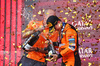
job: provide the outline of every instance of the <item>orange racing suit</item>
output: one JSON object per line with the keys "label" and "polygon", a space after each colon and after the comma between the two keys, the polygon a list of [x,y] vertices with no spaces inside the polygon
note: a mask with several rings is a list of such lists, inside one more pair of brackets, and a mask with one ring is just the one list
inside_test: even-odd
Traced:
{"label": "orange racing suit", "polygon": [[[39,39],[37,41],[33,46],[34,47],[43,48],[47,47],[48,44],[45,43],[46,40],[48,35],[47,35],[49,32],[49,28],[45,28],[45,30],[43,30],[43,32],[39,35]],[[41,62],[45,62],[45,57],[46,55],[47,54],[36,51],[31,51],[33,52],[29,52],[27,56],[27,58],[28,58]],[[43,21],[31,21],[28,25],[26,29],[31,29],[32,30],[40,27],[43,26]],[[55,31],[51,34],[50,33],[49,39],[50,39],[54,42],[56,42],[58,37],[58,33],[59,32]]]}
{"label": "orange racing suit", "polygon": [[61,44],[59,46],[59,50],[60,54],[62,57],[62,63],[63,61],[64,65],[69,66],[81,66],[81,61],[79,57],[78,50],[78,41],[77,37],[78,39],[77,35],[77,31],[76,33],[75,28],[72,28],[74,27],[69,24],[63,23],[63,27],[61,37]]}

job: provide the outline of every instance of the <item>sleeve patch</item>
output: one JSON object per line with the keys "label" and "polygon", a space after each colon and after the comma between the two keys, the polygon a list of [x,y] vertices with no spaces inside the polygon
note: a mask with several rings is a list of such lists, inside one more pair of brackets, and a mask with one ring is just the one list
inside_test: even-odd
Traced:
{"label": "sleeve patch", "polygon": [[69,41],[75,41],[75,39],[74,38],[70,38]]}
{"label": "sleeve patch", "polygon": [[69,45],[75,46],[75,40],[76,39],[73,38],[69,39]]}
{"label": "sleeve patch", "polygon": [[69,50],[70,48],[73,52],[75,50],[75,46],[70,46],[69,44]]}
{"label": "sleeve patch", "polygon": [[71,37],[67,40],[69,40],[69,50],[70,48],[73,52],[75,49],[75,38]]}

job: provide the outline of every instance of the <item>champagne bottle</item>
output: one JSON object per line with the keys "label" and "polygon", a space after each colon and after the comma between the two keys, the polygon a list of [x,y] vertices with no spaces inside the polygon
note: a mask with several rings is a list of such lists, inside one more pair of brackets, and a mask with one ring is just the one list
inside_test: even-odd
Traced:
{"label": "champagne bottle", "polygon": [[31,49],[29,48],[31,47],[35,44],[39,37],[38,35],[42,32],[38,31],[34,33],[22,44],[22,49],[27,50]]}

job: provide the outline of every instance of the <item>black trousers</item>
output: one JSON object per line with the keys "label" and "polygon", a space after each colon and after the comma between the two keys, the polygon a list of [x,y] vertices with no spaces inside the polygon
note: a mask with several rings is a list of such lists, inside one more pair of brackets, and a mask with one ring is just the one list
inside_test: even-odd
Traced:
{"label": "black trousers", "polygon": [[31,59],[30,59],[26,57],[24,55],[18,63],[18,66],[47,66],[46,62],[41,62]]}

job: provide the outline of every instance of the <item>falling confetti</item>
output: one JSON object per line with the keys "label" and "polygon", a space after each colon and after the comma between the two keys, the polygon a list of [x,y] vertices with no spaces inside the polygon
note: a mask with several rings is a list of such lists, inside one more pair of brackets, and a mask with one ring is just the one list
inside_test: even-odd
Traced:
{"label": "falling confetti", "polygon": [[76,0],[73,0],[73,2],[76,2]]}
{"label": "falling confetti", "polygon": [[34,8],[32,4],[31,7],[33,9],[35,9],[35,6]]}
{"label": "falling confetti", "polygon": [[41,14],[41,10],[37,13],[40,14]]}

